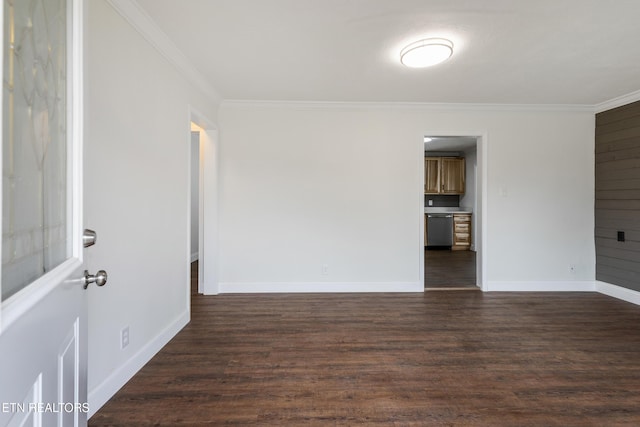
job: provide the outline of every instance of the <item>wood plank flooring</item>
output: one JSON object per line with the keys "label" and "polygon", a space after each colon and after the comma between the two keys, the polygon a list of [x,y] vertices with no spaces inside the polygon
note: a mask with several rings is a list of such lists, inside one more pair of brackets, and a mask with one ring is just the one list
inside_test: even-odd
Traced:
{"label": "wood plank flooring", "polygon": [[413,294],[286,294],[193,296],[192,321],[90,420],[89,426],[136,426],[155,425],[178,426],[230,425],[249,426],[455,426],[640,426],[640,307],[595,293],[495,293],[442,291]]}
{"label": "wood plank flooring", "polygon": [[455,251],[447,250],[429,249],[425,251],[425,290],[451,288],[479,290],[476,284],[476,252],[472,251]]}

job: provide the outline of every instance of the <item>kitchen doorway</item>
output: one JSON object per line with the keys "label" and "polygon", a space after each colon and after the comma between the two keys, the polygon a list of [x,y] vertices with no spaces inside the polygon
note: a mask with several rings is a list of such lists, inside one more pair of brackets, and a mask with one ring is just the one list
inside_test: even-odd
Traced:
{"label": "kitchen doorway", "polygon": [[482,189],[481,180],[478,175],[479,145],[482,137],[476,136],[428,134],[424,136],[424,251],[423,266],[425,291],[440,290],[481,290],[478,254],[481,231],[479,223]]}

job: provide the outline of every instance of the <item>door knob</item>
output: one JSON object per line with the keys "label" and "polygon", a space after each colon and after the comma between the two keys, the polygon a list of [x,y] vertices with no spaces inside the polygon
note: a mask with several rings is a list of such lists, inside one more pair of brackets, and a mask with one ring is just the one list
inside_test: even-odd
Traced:
{"label": "door knob", "polygon": [[86,269],[84,277],[85,281],[84,288],[85,290],[89,284],[94,283],[98,286],[104,286],[107,282],[107,272],[103,270],[98,271],[96,275],[90,275]]}

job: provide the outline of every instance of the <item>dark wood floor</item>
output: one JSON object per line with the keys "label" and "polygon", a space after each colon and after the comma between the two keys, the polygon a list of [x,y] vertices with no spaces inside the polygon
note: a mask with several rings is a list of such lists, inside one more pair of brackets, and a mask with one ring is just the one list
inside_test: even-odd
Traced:
{"label": "dark wood floor", "polygon": [[480,290],[476,285],[476,252],[472,251],[456,251],[436,249],[425,249],[425,289],[430,290],[457,288],[457,289]]}
{"label": "dark wood floor", "polygon": [[286,294],[193,296],[192,321],[90,420],[89,426],[199,425],[282,426],[316,425],[321,426],[639,426],[640,418],[640,308],[596,293],[495,293],[442,291],[411,294]]}

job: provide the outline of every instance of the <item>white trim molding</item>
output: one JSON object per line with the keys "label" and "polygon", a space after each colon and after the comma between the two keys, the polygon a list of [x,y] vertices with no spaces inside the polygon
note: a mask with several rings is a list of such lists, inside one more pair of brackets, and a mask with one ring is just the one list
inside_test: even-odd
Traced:
{"label": "white trim molding", "polygon": [[160,28],[142,7],[134,0],[107,0],[108,3],[139,33],[189,81],[211,98],[217,103],[222,99],[219,93],[165,33]]}
{"label": "white trim molding", "polygon": [[367,293],[390,292],[425,292],[421,282],[417,281],[415,282],[223,282],[219,284],[219,292],[222,293]]}
{"label": "white trim molding", "polygon": [[602,294],[606,295],[628,302],[638,305],[640,305],[640,292],[619,286],[600,281],[596,281],[595,284],[596,291]]}
{"label": "white trim molding", "polygon": [[123,386],[147,363],[189,322],[189,313],[185,312],[173,322],[117,369],[100,384],[88,392],[89,411],[88,416],[89,418],[95,414],[104,404],[116,394],[119,389]]}
{"label": "white trim molding", "polygon": [[640,90],[633,92],[617,97],[607,101],[594,105],[594,112],[598,113],[629,104],[635,102],[640,101]]}
{"label": "white trim molding", "polygon": [[489,281],[486,286],[485,291],[494,292],[593,292],[597,290],[594,281]]}
{"label": "white trim molding", "polygon": [[292,107],[300,109],[329,109],[360,110],[365,109],[372,110],[398,110],[421,111],[558,111],[593,112],[594,105],[570,104],[502,104],[480,103],[440,103],[418,102],[374,102],[308,101],[268,100],[256,100],[224,99],[221,104],[226,107],[269,107],[273,108],[284,107]]}

